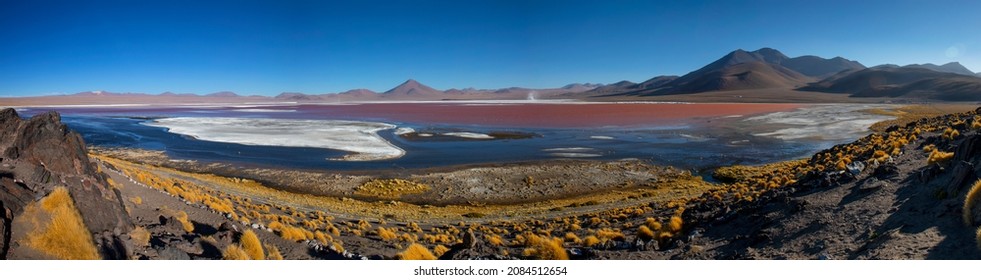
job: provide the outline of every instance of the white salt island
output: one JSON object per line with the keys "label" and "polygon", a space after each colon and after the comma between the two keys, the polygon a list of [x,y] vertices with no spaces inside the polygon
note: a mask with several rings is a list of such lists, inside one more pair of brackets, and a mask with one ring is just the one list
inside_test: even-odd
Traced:
{"label": "white salt island", "polygon": [[351,152],[341,158],[334,158],[330,160],[359,161],[373,161],[399,158],[406,152],[378,135],[379,131],[397,128],[390,124],[374,122],[334,120],[301,120],[279,119],[187,117],[157,119],[144,125],[166,128],[172,133],[190,136],[200,140],[248,145],[323,148]]}

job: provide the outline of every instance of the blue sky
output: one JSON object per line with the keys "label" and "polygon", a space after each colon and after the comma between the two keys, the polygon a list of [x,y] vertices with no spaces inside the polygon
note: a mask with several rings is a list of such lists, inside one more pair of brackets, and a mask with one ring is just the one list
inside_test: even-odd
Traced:
{"label": "blue sky", "polygon": [[328,93],[363,87],[381,92],[411,78],[437,88],[557,87],[576,82],[610,83],[625,79],[637,82],[662,74],[686,74],[737,48],[753,50],[763,47],[777,48],[789,56],[811,54],[825,57],[842,56],[870,66],[879,64],[944,63],[957,60],[974,71],[981,71],[981,1],[512,1],[30,1],[0,0],[0,96],[14,96],[75,93],[83,91],[208,93],[227,90],[243,94],[274,95],[283,92]]}

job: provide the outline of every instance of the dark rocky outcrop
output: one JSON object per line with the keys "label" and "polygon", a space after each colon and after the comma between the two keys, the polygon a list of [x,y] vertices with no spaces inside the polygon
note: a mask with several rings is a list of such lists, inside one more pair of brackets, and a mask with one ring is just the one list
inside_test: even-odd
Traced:
{"label": "dark rocky outcrop", "polygon": [[57,187],[63,186],[67,188],[87,228],[91,233],[104,259],[128,259],[128,251],[120,236],[129,232],[133,226],[127,215],[119,192],[111,187],[106,178],[88,158],[85,144],[80,135],[70,130],[61,122],[59,113],[53,112],[43,113],[23,121],[14,109],[2,109],[0,113],[0,205],[6,217],[2,217],[4,236],[0,257],[6,258],[8,252],[10,231],[9,221],[22,212],[26,205],[45,196]]}

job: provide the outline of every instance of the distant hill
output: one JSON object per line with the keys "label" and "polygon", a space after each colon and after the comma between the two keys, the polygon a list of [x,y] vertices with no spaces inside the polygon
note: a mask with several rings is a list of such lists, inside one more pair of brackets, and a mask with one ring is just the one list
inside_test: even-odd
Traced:
{"label": "distant hill", "polygon": [[859,97],[883,97],[902,98],[922,100],[961,101],[981,101],[981,77],[961,75],[948,76],[929,78],[907,84],[894,87],[885,87],[874,90],[869,90],[852,96]]}
{"label": "distant hill", "polygon": [[598,87],[595,88],[586,92],[589,95],[600,95],[614,93],[618,93],[626,91],[631,87],[637,85],[637,83],[632,82],[625,80],[618,82]]}
{"label": "distant hill", "polygon": [[640,83],[627,86],[626,89],[638,90],[657,89],[662,87],[666,85],[679,78],[679,76],[675,76],[671,75],[670,76],[663,75],[657,76]]}
{"label": "distant hill", "polygon": [[919,68],[890,67],[876,67],[850,73],[843,76],[836,76],[810,85],[802,90],[841,93],[858,93],[868,90],[883,87],[911,83],[922,79],[942,76],[950,74]]}
{"label": "distant hill", "polygon": [[903,67],[910,68],[922,68],[931,70],[939,72],[952,73],[970,76],[976,76],[977,74],[968,69],[962,65],[958,62],[952,62],[945,64],[941,65],[929,64],[931,63],[923,64],[912,64]]}
{"label": "distant hill", "polygon": [[220,91],[222,92],[217,92],[205,95],[205,96],[210,97],[239,97],[239,95],[233,92],[227,91]]}
{"label": "distant hill", "polygon": [[830,59],[826,59],[810,55],[806,55],[787,60],[781,63],[781,65],[804,75],[820,79],[845,71],[865,69],[867,67],[856,61],[850,60],[840,57],[835,57]]}
{"label": "distant hill", "polygon": [[877,66],[845,75],[832,77],[800,89],[808,91],[813,91],[851,94],[855,97],[882,97],[927,100],[954,101],[981,101],[981,78],[974,75],[964,75],[947,72],[941,72],[918,66],[895,67],[891,66]]}

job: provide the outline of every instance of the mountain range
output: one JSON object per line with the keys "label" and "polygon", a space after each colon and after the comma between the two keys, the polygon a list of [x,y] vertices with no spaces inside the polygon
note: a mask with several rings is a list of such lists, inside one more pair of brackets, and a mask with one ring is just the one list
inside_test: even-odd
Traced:
{"label": "mountain range", "polygon": [[509,100],[532,99],[635,100],[683,98],[689,101],[699,101],[698,97],[707,94],[717,95],[727,92],[752,93],[756,91],[777,92],[776,99],[781,94],[799,99],[809,94],[828,93],[859,101],[863,98],[877,98],[933,101],[981,101],[981,73],[975,73],[955,61],[942,65],[928,64],[912,64],[904,66],[889,64],[867,67],[859,62],[841,57],[825,58],[809,55],[792,58],[773,48],[763,48],[753,51],[735,50],[704,66],[681,76],[660,75],[639,83],[624,81],[608,84],[576,83],[557,88],[536,89],[517,87],[494,89],[477,89],[473,88],[438,90],[412,79],[384,92],[377,92],[366,89],[355,89],[337,93],[311,94],[295,92],[284,92],[274,97],[254,96],[242,96],[232,92],[219,92],[203,95],[167,92],[156,95],[137,93],[113,93],[102,91],[84,92],[60,97],[86,104],[102,102],[129,102],[168,103],[168,99],[194,99],[230,102],[240,99],[252,101],[283,101],[303,103],[361,101],[416,101],[505,99]]}

